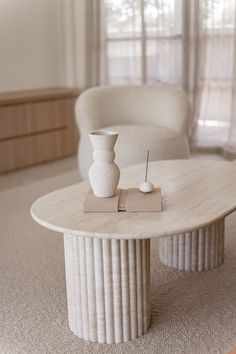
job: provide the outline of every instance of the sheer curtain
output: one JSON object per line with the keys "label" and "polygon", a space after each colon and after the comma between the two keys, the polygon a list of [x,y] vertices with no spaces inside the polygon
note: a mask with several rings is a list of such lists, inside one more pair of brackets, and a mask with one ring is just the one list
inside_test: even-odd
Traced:
{"label": "sheer curtain", "polygon": [[[192,106],[192,117],[190,133],[193,144],[198,146],[222,148],[227,152],[235,153],[236,147],[236,36],[236,0],[85,0],[69,0],[74,3],[83,1],[86,9],[84,13],[85,17],[84,45],[84,52],[80,50],[77,57],[84,55],[83,63],[84,87],[90,87],[96,85],[143,84],[168,83],[180,86],[188,93]],[[79,39],[75,35],[74,41],[77,46]]]}
{"label": "sheer curtain", "polygon": [[105,63],[105,69],[103,79],[106,84],[154,83],[162,81],[177,84],[182,84],[183,74],[183,32],[182,9],[182,0],[115,0],[104,0],[103,5],[104,21],[103,36],[104,50],[102,59]]}
{"label": "sheer curtain", "polygon": [[201,146],[222,147],[228,150],[228,145],[231,139],[234,124],[236,124],[235,118],[233,118],[233,109],[235,98],[234,85],[235,87],[235,53],[236,45],[235,22],[235,0],[206,0],[201,0],[199,4],[198,62],[198,70],[197,87],[198,101],[197,124],[194,137],[194,142]]}

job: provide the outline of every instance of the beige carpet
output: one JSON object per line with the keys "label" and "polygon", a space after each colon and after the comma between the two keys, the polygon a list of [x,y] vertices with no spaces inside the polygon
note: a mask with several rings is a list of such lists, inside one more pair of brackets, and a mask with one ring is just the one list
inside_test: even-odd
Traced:
{"label": "beige carpet", "polygon": [[222,354],[236,343],[236,213],[228,218],[226,228],[226,251],[225,264],[213,271],[201,273],[186,273],[173,270],[161,264],[158,258],[158,243],[154,241],[152,247],[152,324],[148,334],[134,341],[119,345],[102,345],[85,342],[74,336],[68,328],[66,303],[63,245],[61,236],[42,228],[31,219],[30,212],[30,206],[35,199],[47,192],[77,181],[77,173],[69,173],[55,178],[50,178],[4,192],[0,192],[0,353],[4,354],[85,353],[114,353],[209,354]]}

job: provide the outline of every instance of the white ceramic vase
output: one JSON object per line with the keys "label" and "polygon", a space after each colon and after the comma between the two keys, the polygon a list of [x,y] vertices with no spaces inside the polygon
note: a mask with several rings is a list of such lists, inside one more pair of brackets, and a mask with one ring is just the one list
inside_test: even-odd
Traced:
{"label": "white ceramic vase", "polygon": [[114,163],[115,153],[113,149],[115,144],[118,137],[118,133],[109,131],[94,131],[89,134],[90,139],[94,149],[93,157],[94,161],[93,165],[89,168],[89,179],[93,192],[96,197],[103,197],[101,198],[111,197],[116,194],[117,188],[119,181],[120,175],[120,171],[117,165]]}

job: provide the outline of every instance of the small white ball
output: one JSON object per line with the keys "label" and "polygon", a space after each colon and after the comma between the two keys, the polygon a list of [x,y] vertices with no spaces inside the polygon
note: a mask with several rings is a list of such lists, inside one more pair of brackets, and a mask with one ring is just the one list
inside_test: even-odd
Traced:
{"label": "small white ball", "polygon": [[145,181],[141,182],[139,186],[139,190],[144,193],[149,193],[153,191],[154,187],[152,183],[148,181]]}

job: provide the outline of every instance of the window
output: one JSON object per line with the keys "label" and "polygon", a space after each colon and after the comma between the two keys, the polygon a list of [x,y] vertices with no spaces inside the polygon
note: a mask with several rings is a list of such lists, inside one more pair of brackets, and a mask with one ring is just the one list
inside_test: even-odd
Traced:
{"label": "window", "polygon": [[101,56],[103,83],[108,84],[150,84],[163,82],[181,86],[187,90],[193,103],[196,126],[194,137],[194,144],[200,145],[222,146],[228,139],[230,131],[230,122],[232,114],[233,97],[235,90],[236,67],[235,20],[235,0],[101,0],[103,5],[104,26]]}
{"label": "window", "polygon": [[160,82],[161,81],[176,84],[182,84],[182,50],[182,0],[163,0],[104,0],[105,25],[104,34],[104,79],[106,84],[150,83]]}

